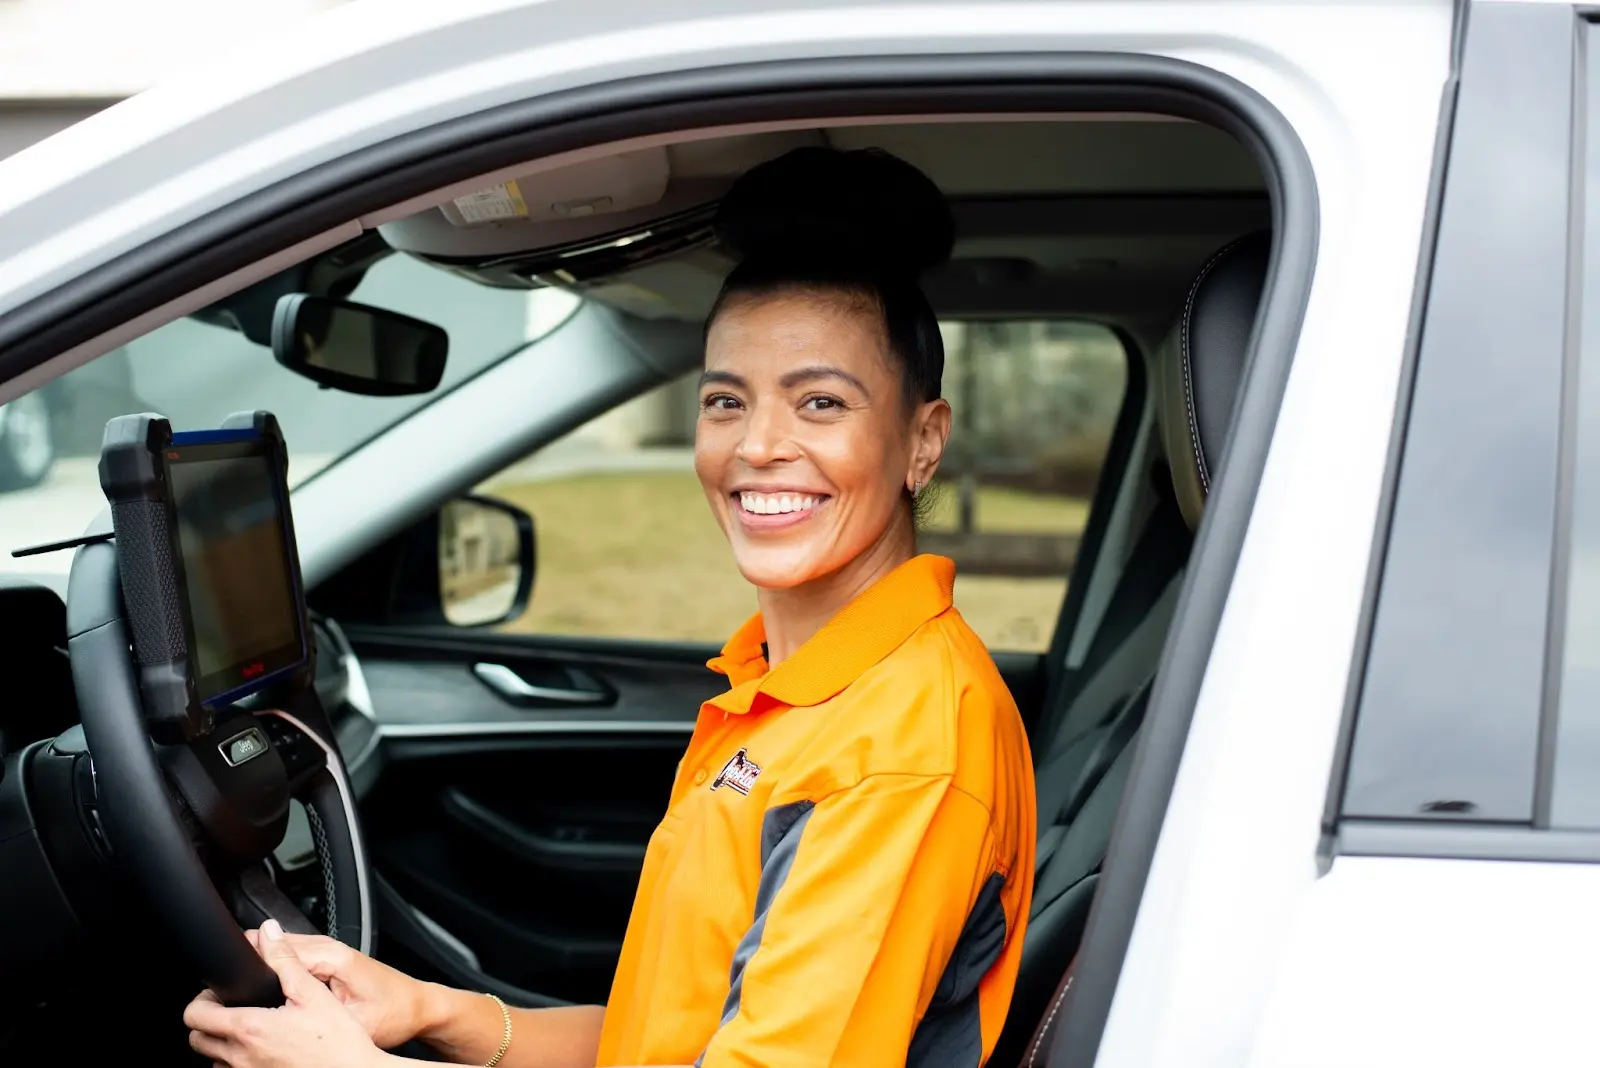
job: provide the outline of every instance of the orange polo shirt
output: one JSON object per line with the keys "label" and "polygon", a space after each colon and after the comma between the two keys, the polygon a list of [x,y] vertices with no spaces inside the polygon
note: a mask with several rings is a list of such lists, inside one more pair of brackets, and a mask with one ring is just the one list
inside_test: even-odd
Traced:
{"label": "orange polo shirt", "polygon": [[1030,901],[1035,839],[1035,800],[1031,758],[1018,710],[985,648],[952,605],[953,563],[926,554],[904,564],[861,595],[782,664],[768,670],[760,615],[744,625],[710,666],[729,677],[731,690],[704,705],[676,778],[667,814],[651,840],[604,1022],[598,1064],[735,1066],[980,1065],[992,1049],[1011,999]]}

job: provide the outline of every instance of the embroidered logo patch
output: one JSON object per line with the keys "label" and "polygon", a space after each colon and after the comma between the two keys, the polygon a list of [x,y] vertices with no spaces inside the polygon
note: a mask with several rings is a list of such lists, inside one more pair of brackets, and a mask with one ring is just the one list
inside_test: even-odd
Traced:
{"label": "embroidered logo patch", "polygon": [[710,785],[710,789],[714,791],[721,787],[726,786],[742,795],[748,795],[762,768],[747,758],[747,749],[741,748],[725,765]]}

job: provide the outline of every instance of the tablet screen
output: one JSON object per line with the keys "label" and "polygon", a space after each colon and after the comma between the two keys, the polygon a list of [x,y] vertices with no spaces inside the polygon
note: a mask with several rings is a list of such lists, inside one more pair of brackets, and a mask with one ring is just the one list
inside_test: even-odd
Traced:
{"label": "tablet screen", "polygon": [[243,441],[176,444],[168,452],[168,475],[176,517],[191,629],[191,654],[201,702],[234,696],[301,662],[303,643],[277,474],[263,441],[253,438]]}

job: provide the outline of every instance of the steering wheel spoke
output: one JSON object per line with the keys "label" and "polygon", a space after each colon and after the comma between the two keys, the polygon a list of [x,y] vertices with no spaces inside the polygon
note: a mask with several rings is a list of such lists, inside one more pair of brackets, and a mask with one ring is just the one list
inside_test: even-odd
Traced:
{"label": "steering wheel spoke", "polygon": [[328,750],[320,738],[314,737],[297,721],[274,710],[259,713],[256,718],[282,763],[288,778],[290,795],[302,801],[320,774],[327,769],[329,762]]}
{"label": "steering wheel spoke", "polygon": [[244,929],[256,928],[267,919],[276,919],[287,932],[303,934],[318,934],[323,933],[281,888],[268,872],[265,865],[249,867],[229,881],[225,888],[233,914]]}

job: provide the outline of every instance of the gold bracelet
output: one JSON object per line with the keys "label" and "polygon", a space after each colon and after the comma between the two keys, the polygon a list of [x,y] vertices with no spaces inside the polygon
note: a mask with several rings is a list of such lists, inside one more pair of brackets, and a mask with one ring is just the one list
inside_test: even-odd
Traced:
{"label": "gold bracelet", "polygon": [[508,1050],[512,1037],[512,1018],[508,1008],[501,998],[492,993],[486,994],[498,1007],[502,1016],[504,1027],[502,1040],[496,1052],[485,1064],[483,1068],[495,1068],[503,1058]]}

